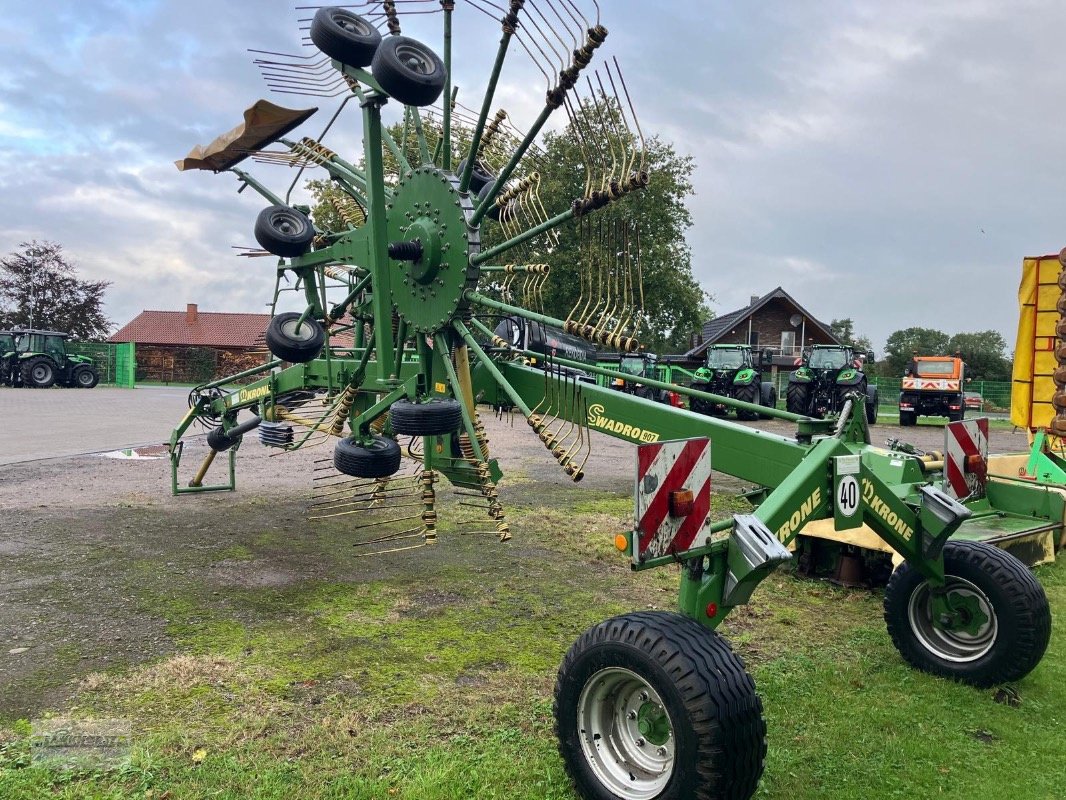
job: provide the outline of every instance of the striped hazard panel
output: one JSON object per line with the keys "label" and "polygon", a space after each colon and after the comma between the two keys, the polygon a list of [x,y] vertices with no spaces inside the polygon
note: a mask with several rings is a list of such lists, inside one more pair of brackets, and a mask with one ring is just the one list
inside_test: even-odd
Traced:
{"label": "striped hazard panel", "polygon": [[636,546],[633,553],[634,562],[671,554],[678,554],[705,542],[701,535],[707,533],[711,486],[711,442],[706,437],[641,445],[637,446],[636,515]]}
{"label": "striped hazard panel", "polygon": [[983,496],[987,475],[989,426],[987,417],[949,423],[945,428],[945,492],[955,498],[963,498],[973,494],[977,496]]}

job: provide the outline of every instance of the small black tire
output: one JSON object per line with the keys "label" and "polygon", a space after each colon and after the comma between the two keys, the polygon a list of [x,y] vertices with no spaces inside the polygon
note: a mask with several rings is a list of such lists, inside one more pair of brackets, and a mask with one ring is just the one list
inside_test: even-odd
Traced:
{"label": "small black tire", "polygon": [[96,369],[90,366],[83,366],[75,369],[72,377],[71,386],[84,389],[90,389],[95,387],[99,382],[99,375]]}
{"label": "small black tire", "polygon": [[562,760],[581,797],[591,800],[616,800],[620,797],[654,797],[658,800],[746,800],[754,794],[764,767],[766,728],[760,699],[745,666],[723,638],[689,618],[670,612],[636,612],[612,618],[586,631],[567,652],[558,672],[554,696],[555,731]]}
{"label": "small black tire", "polygon": [[[495,181],[495,177],[479,160],[475,160],[470,179],[469,190],[471,194],[478,195],[484,186]],[[468,160],[464,158],[459,164],[456,170],[456,175],[461,176],[465,169]]]}
{"label": "small black tire", "polygon": [[291,363],[306,363],[313,360],[320,354],[326,339],[325,328],[316,320],[308,318],[301,322],[298,333],[295,326],[301,315],[295,312],[284,312],[274,316],[268,325],[264,337],[268,348],[275,357]]}
{"label": "small black tire", "polygon": [[378,478],[389,477],[398,471],[401,459],[401,451],[397,441],[383,436],[374,435],[366,445],[362,444],[350,438],[339,439],[335,446],[333,459],[334,465],[338,472],[358,478]]}
{"label": "small black tire", "polygon": [[958,411],[949,412],[948,417],[948,422],[953,422],[962,421],[965,417],[965,408],[963,408]]}
{"label": "small black tire", "polygon": [[975,622],[975,632],[942,630],[933,626],[929,590],[926,580],[905,562],[893,574],[885,590],[884,617],[892,641],[904,660],[919,670],[984,688],[1020,679],[1034,669],[1046,651],[1051,635],[1051,611],[1042,585],[1022,562],[1007,552],[987,543],[948,541],[943,552],[948,591],[972,606],[974,619],[985,618],[985,622]]}
{"label": "small black tire", "polygon": [[[706,415],[710,414],[711,403],[699,397],[689,396],[689,410],[693,412]],[[693,384],[689,387],[698,391],[708,392],[710,387],[705,384]]]}
{"label": "small black tire", "polygon": [[[500,221],[502,207],[495,203],[496,197],[486,213],[487,217],[496,221]],[[477,201],[476,206],[480,205],[487,197],[493,185],[493,181],[485,184],[477,194]]]}
{"label": "small black tire", "polygon": [[254,236],[259,245],[268,252],[279,257],[291,258],[303,255],[310,247],[315,235],[314,228],[309,218],[300,211],[285,205],[272,205],[262,210],[257,217],[254,228]]}
{"label": "small black tire", "polygon": [[790,383],[787,388],[786,393],[786,408],[788,412],[806,415],[809,413],[809,385],[804,383]]}
{"label": "small black tire", "polygon": [[390,36],[383,39],[374,54],[371,64],[371,71],[378,84],[393,98],[405,105],[420,107],[432,104],[440,97],[446,83],[446,72],[443,60],[425,44],[406,36]]}
{"label": "small black tire", "polygon": [[393,403],[389,411],[392,429],[396,434],[416,436],[428,436],[449,434],[459,430],[463,423],[461,403],[451,398],[434,398],[420,403],[403,400]]}
{"label": "small black tire", "polygon": [[228,450],[237,444],[241,441],[241,436],[231,436],[227,434],[223,427],[219,426],[209,431],[207,435],[207,443],[210,448],[216,452],[223,452]]}
{"label": "small black tire", "polygon": [[315,13],[310,28],[310,39],[315,46],[326,55],[344,64],[354,67],[365,67],[371,63],[382,39],[380,32],[366,18],[340,7],[322,7]]}
{"label": "small black tire", "polygon": [[[733,391],[733,398],[739,401],[755,404],[759,404],[759,386],[755,381],[745,386],[736,387]],[[739,420],[751,421],[758,419],[758,412],[737,409],[736,413]]]}
{"label": "small black tire", "polygon": [[913,411],[905,411],[901,410],[899,413],[899,419],[901,427],[906,427],[915,426],[917,423],[917,412]]}
{"label": "small black tire", "polygon": [[[762,382],[760,386],[760,405],[769,408],[776,409],[777,403],[777,389],[771,382]],[[764,420],[772,418],[769,414],[759,413],[759,418]]]}
{"label": "small black tire", "polygon": [[28,359],[21,367],[21,376],[23,386],[31,388],[50,388],[56,383],[56,371],[55,366],[51,359],[46,356],[38,356]]}

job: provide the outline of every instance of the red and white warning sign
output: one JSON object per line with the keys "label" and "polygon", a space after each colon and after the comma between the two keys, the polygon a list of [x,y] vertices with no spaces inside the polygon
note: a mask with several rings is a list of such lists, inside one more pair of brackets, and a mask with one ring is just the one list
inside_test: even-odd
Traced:
{"label": "red and white warning sign", "polygon": [[983,496],[987,477],[989,427],[987,417],[949,423],[945,428],[945,492],[957,499],[972,495]]}
{"label": "red and white warning sign", "polygon": [[643,559],[681,553],[691,548],[708,526],[711,484],[711,454],[710,441],[707,437],[637,445],[637,476],[635,493],[637,546],[632,554],[635,564]]}

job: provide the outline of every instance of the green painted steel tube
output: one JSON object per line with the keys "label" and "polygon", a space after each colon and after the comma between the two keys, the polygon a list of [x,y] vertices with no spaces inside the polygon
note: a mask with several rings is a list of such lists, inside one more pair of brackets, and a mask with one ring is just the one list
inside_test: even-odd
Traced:
{"label": "green painted steel tube", "polygon": [[265,364],[245,370],[234,375],[196,387],[198,390],[205,390],[224,386],[231,382],[263,372],[268,371],[284,363],[278,359],[273,359]]}
{"label": "green painted steel tube", "polygon": [[[573,218],[574,210],[570,208],[565,211],[546,221],[508,240],[472,256],[470,260],[472,264],[479,265],[486,262],[507,251]],[[475,225],[480,218],[476,210],[471,225]]]}
{"label": "green painted steel tube", "polygon": [[340,318],[363,290],[369,285],[372,279],[372,274],[367,274],[360,279],[346,297],[338,303],[333,306],[330,312],[330,317],[335,320]]}
{"label": "green painted steel tube", "polygon": [[489,113],[508,48],[512,34],[505,28],[498,47],[497,53],[484,95],[481,111],[474,129],[464,169],[460,177],[459,188],[460,193],[468,191],[476,158],[479,151],[486,120]]}
{"label": "green painted steel tube", "polygon": [[454,100],[452,88],[451,66],[452,58],[452,18],[453,4],[447,3],[442,3],[444,16],[443,27],[443,60],[445,68],[445,85],[443,94],[444,100],[442,104],[442,138],[438,143],[438,150],[443,150],[441,164],[445,171],[451,172],[451,104]]}
{"label": "green painted steel tube", "polygon": [[498,301],[470,289],[465,291],[464,295],[466,299],[484,306],[514,314],[523,318],[563,329],[566,323],[562,320],[499,301]]}
{"label": "green painted steel tube", "polygon": [[[401,168],[401,172],[410,171],[411,167],[402,150],[388,132],[380,124],[380,107],[378,104],[376,118],[378,130],[375,138],[379,139],[377,152],[379,155],[382,141],[387,146]],[[376,98],[367,99],[366,95],[357,84],[352,88],[365,110],[369,104],[377,104]],[[361,70],[354,70],[359,75],[353,75],[356,79],[368,84],[378,90],[376,83],[370,83],[363,78],[370,78],[369,74]],[[367,160],[365,173],[367,184],[367,193],[370,194],[370,183],[374,171]],[[367,132],[364,127],[364,157],[366,158],[369,151],[365,149]],[[366,122],[366,117],[364,113],[364,126]],[[352,68],[345,68],[346,73]]]}
{"label": "green painted steel tube", "polygon": [[426,141],[420,114],[417,108],[413,107],[410,110],[413,121],[421,159],[424,165],[430,163],[430,157],[427,140]]}
{"label": "green painted steel tube", "polygon": [[364,157],[366,161],[368,200],[366,229],[368,233],[369,267],[373,282],[372,312],[376,322],[374,330],[377,359],[376,379],[379,385],[385,385],[390,377],[389,370],[394,362],[394,347],[391,328],[386,322],[392,318],[390,279],[388,269],[386,200],[384,194],[381,111],[379,102],[372,98],[363,103],[364,147]]}
{"label": "green painted steel tube", "polygon": [[434,347],[442,362],[454,396],[460,403],[464,428],[469,438],[470,445],[478,461],[486,461],[485,456],[479,443],[473,423],[472,415],[465,402],[459,378],[452,363],[448,349],[442,337],[434,337]]}
{"label": "green painted steel tube", "polygon": [[229,171],[233,172],[245,185],[238,190],[238,193],[242,192],[246,186],[250,186],[256,191],[264,197],[272,204],[286,206],[284,200],[270,190],[246,172],[235,167],[231,167]]}
{"label": "green painted steel tube", "polygon": [[478,358],[480,363],[492,376],[499,387],[503,389],[515,406],[519,408],[527,419],[532,413],[531,408],[509,382],[499,369],[486,354],[463,323],[457,319],[452,322],[453,329],[455,329]]}

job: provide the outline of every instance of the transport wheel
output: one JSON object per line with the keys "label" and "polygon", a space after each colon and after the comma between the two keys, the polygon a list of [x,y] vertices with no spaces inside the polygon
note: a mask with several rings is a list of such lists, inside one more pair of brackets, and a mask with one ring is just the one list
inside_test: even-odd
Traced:
{"label": "transport wheel", "polygon": [[313,18],[310,29],[310,38],[318,49],[332,58],[344,64],[355,67],[364,67],[370,64],[382,38],[380,32],[363,17],[340,7],[326,7],[318,9]]}
{"label": "transport wheel", "polygon": [[429,48],[421,42],[406,36],[389,36],[382,40],[375,53],[371,65],[371,72],[382,88],[392,97],[403,104],[420,107],[430,105],[438,99],[445,85],[446,73],[443,61]]}
{"label": "transport wheel", "polygon": [[241,441],[241,436],[233,437],[227,434],[222,426],[218,426],[207,433],[207,443],[211,449],[217,452],[223,452],[231,448]]}
{"label": "transport wheel", "polygon": [[[711,403],[701,398],[693,397],[689,397],[689,409],[694,412],[707,415],[711,413]],[[707,392],[710,390],[709,385],[695,383],[690,386],[693,390]]]}
{"label": "transport wheel", "polygon": [[933,619],[931,590],[924,578],[905,562],[894,572],[885,590],[884,616],[892,641],[906,662],[921,670],[984,688],[1022,678],[1036,667],[1048,646],[1051,629],[1050,607],[1042,586],[1022,562],[1005,551],[986,543],[960,541],[947,543],[944,548],[946,588],[957,617],[944,626]]}
{"label": "transport wheel", "polygon": [[302,255],[309,249],[315,234],[313,225],[306,215],[288,206],[282,205],[273,205],[262,210],[257,217],[254,228],[254,237],[263,249],[276,256],[290,258]]}
{"label": "transport wheel", "polygon": [[48,388],[54,385],[56,378],[55,366],[47,356],[38,356],[28,360],[21,368],[22,385],[31,388]]}
{"label": "transport wheel", "polygon": [[787,388],[786,393],[786,409],[790,412],[804,415],[808,413],[808,407],[809,385],[801,383],[790,383]]}
{"label": "transport wheel", "polygon": [[301,315],[295,312],[285,312],[272,317],[265,333],[265,340],[268,348],[275,357],[291,363],[306,363],[316,358],[321,351],[325,341],[325,331],[322,325],[316,320],[308,318],[303,321],[297,330],[296,325]]}
{"label": "transport wheel", "polygon": [[[759,404],[759,386],[754,382],[746,386],[738,387],[734,390],[733,398],[737,400],[749,403]],[[737,409],[737,418],[741,420],[754,420],[758,419],[758,413],[750,411],[742,410]]]}
{"label": "transport wheel", "polygon": [[865,404],[865,411],[868,424],[873,424],[877,422],[878,410],[878,402],[879,402],[877,386],[867,386],[865,390],[866,397]]}
{"label": "transport wheel", "polygon": [[720,800],[746,800],[754,794],[762,771],[766,747],[762,704],[744,664],[723,638],[687,617],[669,612],[638,612],[612,618],[586,631],[568,651],[558,672],[554,700],[555,729],[563,762],[580,795],[588,800],[633,800],[702,798]]}
{"label": "transport wheel", "polygon": [[914,426],[917,422],[917,412],[913,411],[904,411],[900,410],[899,415],[900,425],[904,427]]}
{"label": "transport wheel", "polygon": [[362,444],[350,438],[341,439],[336,443],[334,451],[334,466],[341,473],[361,478],[378,478],[391,476],[398,471],[401,458],[401,452],[397,441],[383,436],[373,435],[367,444]]}
{"label": "transport wheel", "polygon": [[76,368],[74,372],[72,385],[78,388],[90,389],[95,387],[99,381],[99,374],[93,367],[87,366]]}
{"label": "transport wheel", "polygon": [[[478,194],[485,185],[495,181],[495,176],[484,166],[480,160],[475,160],[474,166],[471,174],[471,178],[469,190],[472,194]],[[467,159],[463,158],[459,163],[455,173],[457,175],[462,175],[466,167]]]}
{"label": "transport wheel", "polygon": [[454,399],[442,398],[435,398],[418,404],[407,400],[399,400],[391,406],[389,412],[393,431],[398,434],[417,436],[426,436],[448,434],[459,430],[462,426],[462,413],[460,403]]}

